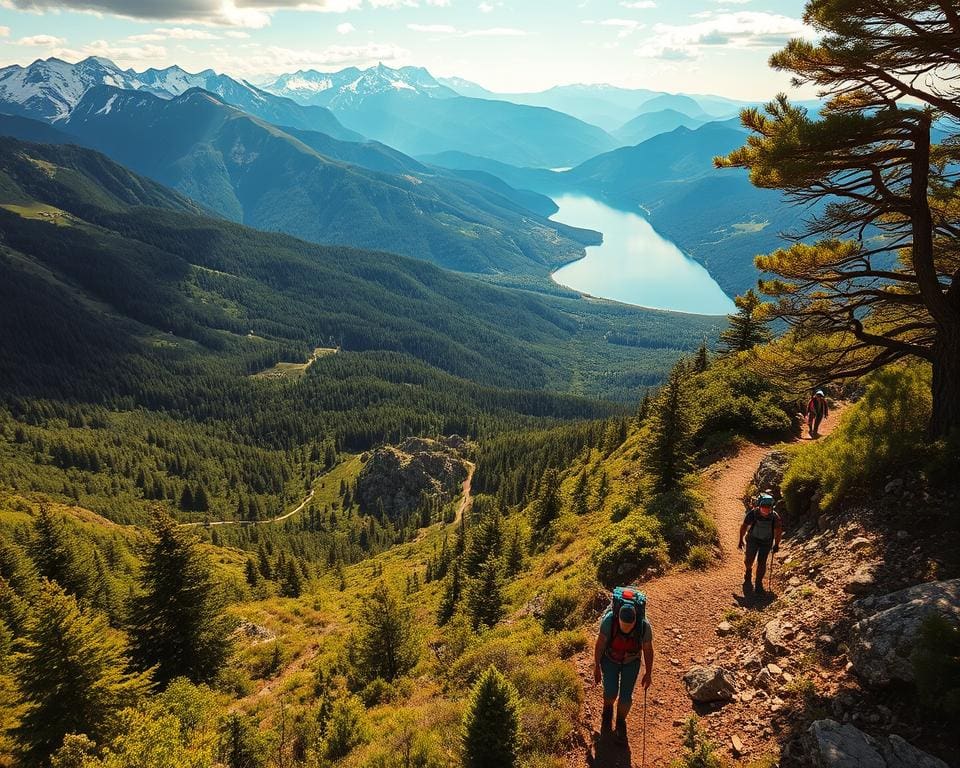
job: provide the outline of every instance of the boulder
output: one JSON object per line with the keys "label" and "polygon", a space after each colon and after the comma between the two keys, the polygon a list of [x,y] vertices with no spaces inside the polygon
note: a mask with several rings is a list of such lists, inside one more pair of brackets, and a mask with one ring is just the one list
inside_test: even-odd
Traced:
{"label": "boulder", "polygon": [[719,636],[725,636],[730,635],[733,631],[733,626],[727,621],[722,621],[717,625],[716,632]]}
{"label": "boulder", "polygon": [[808,730],[810,756],[814,765],[820,768],[949,768],[943,761],[914,747],[896,734],[877,740],[849,724],[842,724],[830,719],[815,721]]}
{"label": "boulder", "polygon": [[683,679],[688,694],[693,701],[701,703],[706,703],[731,700],[736,692],[736,678],[733,672],[723,668],[706,666],[695,666],[688,670]]}
{"label": "boulder", "polygon": [[852,627],[849,645],[849,657],[855,672],[861,680],[872,685],[883,686],[895,681],[912,682],[914,678],[910,655],[915,645],[923,621],[931,614],[939,614],[960,623],[960,578],[946,581],[929,582],[885,595],[857,601],[853,604],[857,615],[864,617]]}

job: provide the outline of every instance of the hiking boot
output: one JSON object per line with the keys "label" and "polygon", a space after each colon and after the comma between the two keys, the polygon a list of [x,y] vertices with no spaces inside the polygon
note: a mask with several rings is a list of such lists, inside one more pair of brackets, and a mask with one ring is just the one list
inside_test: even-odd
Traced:
{"label": "hiking boot", "polygon": [[627,729],[626,725],[625,718],[618,718],[617,721],[615,734],[618,739],[625,742],[627,738]]}
{"label": "hiking boot", "polygon": [[744,593],[752,591],[753,587],[752,581],[751,574],[746,574],[744,577],[743,585]]}
{"label": "hiking boot", "polygon": [[601,723],[601,733],[607,733],[611,731],[613,718],[613,711],[612,707],[605,707],[602,712]]}
{"label": "hiking boot", "polygon": [[767,594],[767,589],[766,591],[762,585],[763,584],[758,584],[755,589],[755,594],[758,596],[762,596],[766,594]]}

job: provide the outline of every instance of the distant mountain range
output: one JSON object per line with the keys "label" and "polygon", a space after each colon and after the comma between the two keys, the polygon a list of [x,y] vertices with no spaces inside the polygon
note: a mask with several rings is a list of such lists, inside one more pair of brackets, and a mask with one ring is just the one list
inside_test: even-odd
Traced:
{"label": "distant mountain range", "polygon": [[[206,90],[194,89],[168,100],[143,92],[98,86],[90,88],[69,116],[56,125],[72,141],[97,149],[124,165],[180,191],[207,208],[231,220],[264,229],[285,232],[311,241],[382,249],[421,258],[458,271],[547,275],[548,270],[582,255],[583,242],[596,242],[597,235],[544,219],[556,209],[547,197],[513,190],[495,178],[468,178],[457,172],[427,167],[381,144],[341,142],[321,133],[298,131],[288,133],[228,105]],[[13,127],[21,138],[48,139],[49,126],[37,122],[35,138],[23,127],[22,118]]]}
{"label": "distant mountain range", "polygon": [[360,135],[343,127],[330,111],[321,107],[301,105],[293,101],[264,91],[250,84],[207,70],[197,74],[191,74],[176,66],[161,70],[151,69],[139,73],[132,70],[122,70],[106,58],[90,57],[72,65],[55,58],[36,61],[26,67],[14,65],[0,69],[0,113],[14,114],[50,122],[65,120],[90,88],[103,85],[129,90],[144,91],[163,98],[178,96],[190,88],[202,88],[221,97],[225,102],[275,124],[323,132],[342,140],[361,140]]}

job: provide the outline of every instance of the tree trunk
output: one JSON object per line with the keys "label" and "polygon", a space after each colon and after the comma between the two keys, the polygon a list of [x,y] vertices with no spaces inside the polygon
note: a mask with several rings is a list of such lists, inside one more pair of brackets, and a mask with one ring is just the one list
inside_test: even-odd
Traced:
{"label": "tree trunk", "polygon": [[946,328],[940,327],[934,347],[932,393],[932,413],[929,431],[933,439],[945,437],[953,430],[960,430],[960,322]]}

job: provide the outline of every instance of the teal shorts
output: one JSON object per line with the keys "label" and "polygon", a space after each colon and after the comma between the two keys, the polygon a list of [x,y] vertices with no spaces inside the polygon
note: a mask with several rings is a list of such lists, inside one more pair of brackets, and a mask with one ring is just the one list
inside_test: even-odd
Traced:
{"label": "teal shorts", "polygon": [[604,697],[607,701],[618,697],[621,706],[628,707],[632,704],[632,696],[640,672],[641,662],[639,658],[633,661],[622,664],[615,662],[605,656],[601,661],[601,666]]}

